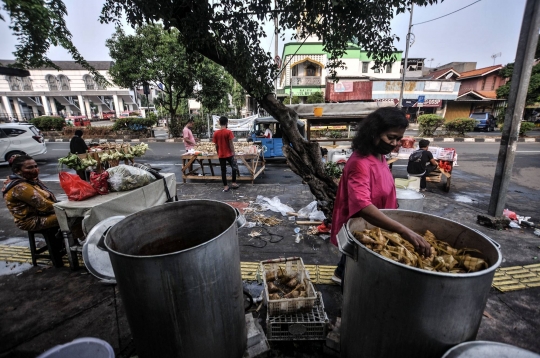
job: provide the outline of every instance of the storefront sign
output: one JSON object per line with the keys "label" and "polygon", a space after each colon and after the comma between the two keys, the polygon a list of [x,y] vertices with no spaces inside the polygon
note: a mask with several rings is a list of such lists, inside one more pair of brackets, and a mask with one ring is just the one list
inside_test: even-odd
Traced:
{"label": "storefront sign", "polygon": [[339,93],[349,92],[353,92],[353,82],[351,81],[341,81],[334,83],[334,92]]}
{"label": "storefront sign", "polygon": [[374,99],[375,102],[384,103],[391,103],[395,105],[397,105],[399,102],[400,101],[396,98],[383,98],[379,99]]}
{"label": "storefront sign", "polygon": [[439,92],[441,89],[441,82],[435,81],[426,81],[425,83],[424,90],[427,91],[434,91]]}
{"label": "storefront sign", "polygon": [[442,106],[442,100],[438,99],[425,99],[423,104],[419,106],[417,100],[418,99],[403,99],[402,102],[402,107],[440,107]]}
{"label": "storefront sign", "polygon": [[454,92],[455,82],[444,82],[441,84],[441,88],[440,91],[443,92]]}

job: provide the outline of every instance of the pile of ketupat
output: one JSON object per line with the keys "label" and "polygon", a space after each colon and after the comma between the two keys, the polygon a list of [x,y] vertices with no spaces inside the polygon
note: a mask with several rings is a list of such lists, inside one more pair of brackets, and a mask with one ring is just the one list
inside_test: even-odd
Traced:
{"label": "pile of ketupat", "polygon": [[[213,142],[200,142],[195,145],[194,149],[195,151],[199,151],[206,154],[213,155],[211,154],[216,154],[216,150],[215,145]],[[255,145],[251,142],[233,142],[235,153],[239,154],[242,153],[249,152],[249,149]]]}
{"label": "pile of ketupat", "polygon": [[270,300],[276,300],[284,298],[291,298],[308,297],[306,286],[304,283],[299,282],[297,275],[293,274],[289,275],[280,267],[277,273],[277,277],[273,272],[266,272],[265,276]]}
{"label": "pile of ketupat", "polygon": [[436,239],[433,233],[427,230],[423,237],[431,246],[431,256],[425,258],[416,253],[412,244],[401,237],[399,234],[386,231],[379,228],[374,228],[370,230],[358,231],[352,232],[357,240],[368,248],[381,255],[392,260],[414,267],[431,271],[451,273],[465,273],[476,272],[488,268],[487,262],[481,258],[470,255],[483,256],[479,250],[467,248],[457,249],[452,247],[447,243]]}

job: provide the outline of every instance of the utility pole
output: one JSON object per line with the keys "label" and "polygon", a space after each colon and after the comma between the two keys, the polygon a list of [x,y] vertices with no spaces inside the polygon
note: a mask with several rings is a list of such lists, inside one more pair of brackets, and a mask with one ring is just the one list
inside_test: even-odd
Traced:
{"label": "utility pole", "polygon": [[403,95],[405,82],[405,78],[407,69],[408,61],[408,55],[410,42],[410,38],[412,26],[413,12],[414,3],[411,1],[410,15],[410,19],[408,28],[408,32],[406,38],[406,47],[405,51],[404,64],[402,74],[401,86],[399,100],[398,104],[398,108],[402,108]]}
{"label": "utility pole", "polygon": [[492,190],[488,213],[493,216],[498,216],[502,215],[506,200],[507,191],[511,178],[521,119],[524,109],[531,75],[535,52],[538,41],[538,35],[540,28],[540,1],[534,0],[527,0],[524,13],[521,30],[519,38],[507,107],[500,145],[499,153]]}

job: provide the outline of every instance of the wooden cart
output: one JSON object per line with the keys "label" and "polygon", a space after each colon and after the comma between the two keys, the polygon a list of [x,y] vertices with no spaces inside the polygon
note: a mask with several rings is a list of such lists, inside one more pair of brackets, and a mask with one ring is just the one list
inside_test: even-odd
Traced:
{"label": "wooden cart", "polygon": [[[221,175],[215,175],[213,166],[215,165],[219,166],[219,158],[217,154],[204,155],[184,154],[182,158],[183,165],[182,170],[182,174],[183,182],[186,183],[187,179],[194,180],[216,180],[221,179]],[[249,175],[245,176],[237,175],[237,180],[248,181],[250,180],[253,185],[255,179],[265,170],[265,160],[257,154],[238,154],[234,156],[238,163],[242,162],[249,172]],[[206,175],[205,166],[207,166],[210,170],[211,175]],[[193,163],[199,163],[199,167],[194,167]],[[232,179],[229,176],[228,179]]]}

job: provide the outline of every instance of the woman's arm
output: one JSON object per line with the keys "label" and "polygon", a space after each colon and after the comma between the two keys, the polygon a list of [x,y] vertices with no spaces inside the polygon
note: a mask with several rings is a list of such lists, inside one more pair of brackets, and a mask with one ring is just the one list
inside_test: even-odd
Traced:
{"label": "woman's arm", "polygon": [[372,204],[371,204],[360,211],[356,216],[362,217],[365,220],[372,225],[379,227],[385,230],[398,233],[406,240],[412,244],[417,252],[425,257],[429,257],[431,254],[431,248],[428,242],[423,237],[396,221],[387,216]]}

